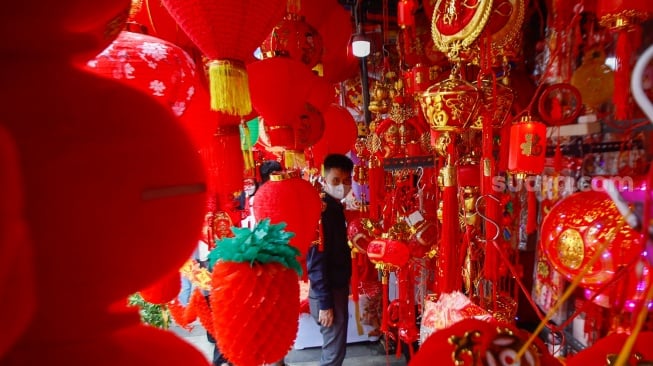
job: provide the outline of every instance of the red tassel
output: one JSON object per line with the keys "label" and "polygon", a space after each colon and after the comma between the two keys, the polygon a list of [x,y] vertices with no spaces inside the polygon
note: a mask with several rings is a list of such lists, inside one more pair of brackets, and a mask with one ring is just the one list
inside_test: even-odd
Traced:
{"label": "red tassel", "polygon": [[359,300],[359,286],[360,282],[359,277],[358,256],[356,251],[352,249],[351,253],[352,263],[351,288],[352,294],[352,299],[356,305]]}
{"label": "red tassel", "polygon": [[[442,188],[443,211],[442,233],[440,247],[440,255],[438,258],[438,288],[440,293],[448,293],[458,289],[457,283],[460,279],[460,272],[457,265],[459,261],[457,257],[459,238],[458,201],[457,196],[457,185],[447,186]],[[442,169],[448,169],[447,166]]]}
{"label": "red tassel", "polygon": [[[633,51],[639,47],[639,41],[630,36],[633,33],[638,34],[638,32],[634,32],[630,29],[620,29],[617,33],[615,56],[616,63],[614,77],[615,78],[614,87],[613,101],[615,108],[615,118],[618,120],[627,120],[632,118],[632,106],[630,102],[630,89],[631,63]],[[633,27],[640,27],[634,24]]]}
{"label": "red tassel", "polygon": [[384,194],[383,194],[385,186],[385,174],[381,162],[372,160],[371,158],[368,172],[369,182],[369,218],[374,221],[378,221],[381,215],[382,205]]}
{"label": "red tassel", "polygon": [[534,233],[537,228],[537,212],[538,214],[537,205],[537,200],[536,193],[532,190],[528,190],[527,195],[527,216],[526,233],[530,235],[530,234]]}

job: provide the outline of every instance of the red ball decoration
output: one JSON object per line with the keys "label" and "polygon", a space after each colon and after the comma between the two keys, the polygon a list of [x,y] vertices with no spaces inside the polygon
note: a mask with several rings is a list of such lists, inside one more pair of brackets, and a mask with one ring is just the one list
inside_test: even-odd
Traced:
{"label": "red ball decoration", "polygon": [[302,255],[306,254],[312,242],[318,238],[317,231],[322,209],[322,201],[317,190],[306,180],[290,175],[272,175],[270,181],[259,188],[255,196],[253,208],[256,219],[261,220],[265,218],[270,218],[272,224],[283,222],[287,224],[285,230],[295,234],[289,244],[299,249]]}
{"label": "red ball decoration", "polygon": [[261,51],[263,54],[264,58],[280,56],[289,57],[302,63],[309,68],[313,68],[321,60],[323,48],[321,36],[315,28],[306,22],[304,18],[296,14],[287,13],[283,20],[274,27],[272,31],[261,45]]}
{"label": "red ball decoration", "polygon": [[193,61],[181,48],[169,42],[147,35],[123,31],[111,45],[93,59],[86,63],[89,69],[101,75],[116,79],[145,92],[166,105],[177,116],[183,115],[196,91],[198,84]]}
{"label": "red ball decoration", "polygon": [[547,258],[556,270],[570,280],[579,274],[588,264],[591,258],[602,245],[609,243],[607,249],[582,278],[580,284],[587,288],[595,289],[611,279],[618,266],[630,264],[639,256],[643,249],[643,243],[640,234],[627,225],[613,202],[606,193],[595,191],[585,191],[576,193],[558,202],[545,217],[541,227],[541,247]]}
{"label": "red ball decoration", "polygon": [[546,153],[546,125],[540,122],[532,121],[528,115],[519,122],[511,125],[510,136],[508,170],[513,173],[520,174],[541,174],[544,168]]}

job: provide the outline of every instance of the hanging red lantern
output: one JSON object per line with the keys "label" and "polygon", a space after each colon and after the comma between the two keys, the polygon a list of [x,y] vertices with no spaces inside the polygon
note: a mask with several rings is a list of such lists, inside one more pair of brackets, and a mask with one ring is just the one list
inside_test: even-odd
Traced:
{"label": "hanging red lantern", "polygon": [[540,122],[531,120],[530,116],[524,116],[519,123],[512,124],[510,132],[509,155],[508,170],[513,173],[520,174],[541,174],[544,168],[545,157],[546,153],[546,125]]}
{"label": "hanging red lantern", "polygon": [[271,121],[290,121],[302,112],[305,106],[306,100],[317,77],[302,63],[288,58],[276,57],[254,62],[246,66],[249,75],[251,98],[253,106],[262,117]]}
{"label": "hanging red lantern", "polygon": [[169,42],[147,35],[123,31],[111,45],[87,63],[87,67],[98,74],[116,79],[145,92],[164,104],[178,117],[184,113],[196,91],[198,84],[193,61],[181,48]]}
{"label": "hanging red lantern", "polygon": [[325,128],[321,139],[311,147],[311,154],[313,157],[315,166],[320,166],[325,156],[332,153],[344,154],[352,149],[357,138],[358,132],[356,123],[350,112],[344,107],[332,103],[323,113]]}
{"label": "hanging red lantern", "polygon": [[179,25],[210,61],[208,62],[211,91],[211,105],[213,109],[232,115],[245,116],[251,112],[251,107],[245,63],[252,59],[253,53],[274,26],[282,18],[286,4],[285,0],[272,0],[263,2],[250,0],[237,1],[215,0],[162,0],[164,5]]}
{"label": "hanging red lantern", "polygon": [[317,231],[322,209],[322,201],[317,190],[307,181],[291,174],[273,174],[269,182],[260,187],[256,194],[253,207],[255,216],[258,221],[268,217],[273,224],[283,222],[287,224],[285,230],[296,234],[290,241],[290,245],[299,249],[302,255],[306,254],[312,242],[317,239]]}
{"label": "hanging red lantern", "polygon": [[261,45],[261,51],[264,58],[275,57],[279,56],[288,57],[304,64],[309,68],[312,68],[320,62],[323,50],[322,37],[314,27],[307,23],[303,17],[289,12],[280,23],[276,25],[268,36]]}
{"label": "hanging red lantern", "polygon": [[599,248],[609,242],[607,249],[599,259],[582,278],[580,284],[588,288],[596,288],[608,281],[612,278],[617,267],[630,263],[639,256],[643,248],[643,243],[639,233],[627,225],[613,202],[605,192],[593,191],[586,191],[576,193],[558,202],[545,217],[541,227],[541,246],[546,256],[557,271],[570,280],[579,274],[581,270],[587,266],[590,259]]}
{"label": "hanging red lantern", "polygon": [[416,11],[417,5],[414,0],[401,0],[397,2],[397,23],[401,29],[415,26],[415,16],[414,12]]}

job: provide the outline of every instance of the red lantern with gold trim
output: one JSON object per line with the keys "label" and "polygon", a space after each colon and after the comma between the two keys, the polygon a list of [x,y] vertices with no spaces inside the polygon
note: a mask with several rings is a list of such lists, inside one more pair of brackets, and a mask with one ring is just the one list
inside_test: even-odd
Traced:
{"label": "red lantern with gold trim", "polygon": [[283,0],[256,1],[252,0],[231,1],[223,0],[162,0],[164,5],[179,25],[209,60],[209,71],[211,91],[211,105],[214,110],[233,115],[244,116],[251,112],[251,107],[245,63],[253,59],[253,53],[277,23],[282,19],[287,2]]}
{"label": "red lantern with gold trim", "polygon": [[541,174],[544,168],[546,152],[546,125],[541,122],[531,120],[530,116],[524,116],[520,122],[516,123],[511,126],[510,135],[508,170],[513,173],[524,174]]}
{"label": "red lantern with gold trim", "polygon": [[580,284],[587,288],[596,289],[611,279],[618,267],[633,262],[641,254],[644,244],[638,232],[634,230],[626,223],[613,202],[605,192],[595,191],[586,191],[576,193],[558,202],[545,217],[541,227],[541,243],[542,249],[554,268],[569,280],[578,275],[584,268],[588,266],[591,258],[598,251],[605,247],[607,248],[581,280]]}
{"label": "red lantern with gold trim", "polygon": [[288,57],[304,64],[311,69],[321,61],[323,46],[322,38],[316,29],[305,21],[304,17],[289,12],[280,23],[276,25],[268,36],[261,45],[261,50],[264,58],[280,56]]}
{"label": "red lantern with gold trim", "polygon": [[260,187],[256,194],[253,207],[255,216],[258,220],[269,218],[273,224],[283,222],[287,224],[285,230],[296,234],[290,241],[290,245],[299,249],[302,255],[306,254],[312,242],[318,238],[317,231],[322,209],[322,201],[317,190],[307,181],[291,174],[273,174],[268,182]]}

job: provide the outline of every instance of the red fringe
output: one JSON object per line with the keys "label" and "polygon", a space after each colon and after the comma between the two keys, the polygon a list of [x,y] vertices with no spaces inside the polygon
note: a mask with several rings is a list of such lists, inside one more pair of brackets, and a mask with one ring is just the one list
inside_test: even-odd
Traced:
{"label": "red fringe", "polygon": [[207,300],[199,289],[195,289],[192,295],[189,305],[194,307],[195,310],[200,322],[202,325],[212,337],[217,338],[214,331],[213,320],[213,316]]}
{"label": "red fringe", "polygon": [[528,190],[527,195],[527,215],[526,234],[530,234],[534,233],[537,228],[537,212],[538,214],[537,205],[537,199],[536,194],[533,190]]}
{"label": "red fringe", "polygon": [[375,221],[379,220],[381,213],[382,205],[384,194],[383,194],[385,186],[385,173],[382,166],[370,167],[368,171],[369,187],[369,218]]}

